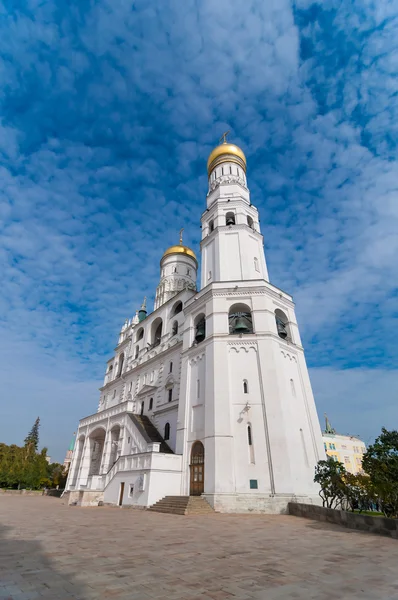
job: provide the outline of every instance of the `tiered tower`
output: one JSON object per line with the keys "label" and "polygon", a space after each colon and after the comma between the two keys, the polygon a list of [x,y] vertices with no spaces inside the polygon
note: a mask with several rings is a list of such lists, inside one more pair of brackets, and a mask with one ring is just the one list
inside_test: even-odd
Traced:
{"label": "tiered tower", "polygon": [[208,161],[209,186],[206,211],[202,215],[202,258],[201,291],[184,305],[185,327],[182,372],[185,377],[181,387],[182,397],[178,419],[177,451],[184,455],[186,463],[185,493],[195,493],[192,483],[195,476],[199,440],[203,447],[203,493],[215,508],[222,511],[284,511],[290,499],[317,500],[317,489],[313,482],[314,468],[318,460],[324,456],[322,437],[299,333],[292,298],[269,282],[257,210],[251,203],[246,177],[246,157],[240,148],[227,142],[224,135],[224,141],[211,152]]}

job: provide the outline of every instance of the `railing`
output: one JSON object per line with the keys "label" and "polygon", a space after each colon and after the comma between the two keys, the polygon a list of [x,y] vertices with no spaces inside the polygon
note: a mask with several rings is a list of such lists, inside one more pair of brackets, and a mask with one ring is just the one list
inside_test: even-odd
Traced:
{"label": "railing", "polygon": [[170,454],[164,454],[157,451],[150,452],[136,454],[120,456],[109,471],[104,477],[104,489],[119,471],[138,471],[149,470],[152,468],[159,470],[176,471],[181,471],[182,465],[182,455]]}

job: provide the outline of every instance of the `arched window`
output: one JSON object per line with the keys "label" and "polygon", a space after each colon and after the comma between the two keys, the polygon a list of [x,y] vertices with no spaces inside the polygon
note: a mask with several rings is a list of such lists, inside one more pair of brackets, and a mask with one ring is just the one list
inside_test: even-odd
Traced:
{"label": "arched window", "polygon": [[143,339],[144,335],[144,329],[141,327],[138,331],[136,337],[136,341],[139,341]]}
{"label": "arched window", "polygon": [[173,367],[173,362],[171,361],[169,365],[169,373],[172,373]]}
{"label": "arched window", "polygon": [[173,336],[177,335],[178,331],[178,322],[176,321],[175,320],[172,326],[172,336]]}
{"label": "arched window", "polygon": [[110,374],[113,370],[113,365],[110,365],[108,371]]}
{"label": "arched window", "polygon": [[137,359],[139,354],[139,346],[137,345],[135,349],[135,359]]}
{"label": "arched window", "polygon": [[140,413],[141,417],[144,413],[144,401],[141,402],[141,408]]}
{"label": "arched window", "polygon": [[209,223],[209,233],[213,232],[214,230],[214,220],[211,220]]}
{"label": "arched window", "polygon": [[189,268],[186,269],[186,273],[189,277],[191,274],[191,269]]}
{"label": "arched window", "polygon": [[260,271],[258,258],[256,257],[254,257],[254,267],[257,272],[259,272]]}
{"label": "arched window", "polygon": [[160,345],[161,341],[162,333],[162,319],[160,318],[156,318],[152,325],[152,339],[151,343],[152,347],[156,347],[156,346]]}
{"label": "arched window", "polygon": [[165,441],[170,439],[170,425],[168,422],[165,424],[164,431],[164,439]]}
{"label": "arched window", "polygon": [[228,212],[226,215],[226,226],[235,225],[235,216],[234,212]]}
{"label": "arched window", "polygon": [[153,398],[150,398],[149,403],[149,410],[152,410],[153,406]]}
{"label": "arched window", "polygon": [[122,353],[119,358],[119,362],[118,377],[120,377],[122,373],[124,361],[124,353]]}
{"label": "arched window", "polygon": [[199,343],[205,339],[206,335],[206,326],[205,315],[201,314],[196,317],[195,322],[195,343]]}
{"label": "arched window", "polygon": [[177,273],[177,267],[174,267],[173,269],[173,273]]}
{"label": "arched window", "polygon": [[244,394],[248,394],[248,384],[247,380],[244,380],[243,383],[243,388]]}
{"label": "arched window", "polygon": [[254,228],[254,224],[253,219],[252,217],[248,215],[247,218],[247,223],[249,227],[253,229]]}
{"label": "arched window", "polygon": [[229,311],[229,334],[253,334],[253,327],[251,310],[247,305],[238,303],[232,306]]}
{"label": "arched window", "polygon": [[172,316],[174,316],[178,314],[182,311],[183,306],[181,301],[174,306],[172,313]]}
{"label": "arched window", "polygon": [[276,325],[278,336],[285,340],[291,341],[291,337],[289,324],[288,319],[284,312],[279,309],[275,309],[275,315]]}
{"label": "arched window", "polygon": [[295,388],[294,381],[293,379],[290,379],[291,391],[293,396],[296,397],[296,392]]}

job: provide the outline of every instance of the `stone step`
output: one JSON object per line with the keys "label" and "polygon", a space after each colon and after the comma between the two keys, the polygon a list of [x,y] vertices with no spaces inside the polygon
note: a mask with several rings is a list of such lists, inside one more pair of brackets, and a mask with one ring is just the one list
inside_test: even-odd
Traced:
{"label": "stone step", "polygon": [[193,496],[166,496],[150,507],[148,509],[149,511],[183,515],[195,515],[214,514],[214,511],[205,499],[199,496],[191,497]]}

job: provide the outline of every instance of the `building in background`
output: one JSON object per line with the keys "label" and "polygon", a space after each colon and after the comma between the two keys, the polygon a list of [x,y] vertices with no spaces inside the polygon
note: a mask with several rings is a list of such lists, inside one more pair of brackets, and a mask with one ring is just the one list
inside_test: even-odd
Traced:
{"label": "building in background", "polygon": [[327,416],[325,414],[325,429],[323,433],[324,448],[327,455],[332,457],[337,461],[343,463],[347,471],[354,474],[362,473],[362,459],[363,455],[366,451],[366,444],[356,436],[345,435],[337,434],[335,430],[331,425]]}

